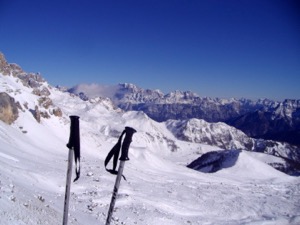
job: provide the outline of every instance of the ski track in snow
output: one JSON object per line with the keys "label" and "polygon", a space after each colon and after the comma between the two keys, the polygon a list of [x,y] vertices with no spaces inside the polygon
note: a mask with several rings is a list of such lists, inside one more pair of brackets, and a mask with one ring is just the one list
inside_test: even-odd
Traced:
{"label": "ski track in snow", "polygon": [[[217,147],[179,141],[167,130],[163,123],[156,123],[140,112],[131,112],[123,113],[97,103],[84,102],[76,97],[58,91],[53,88],[50,93],[54,103],[61,108],[64,114],[62,118],[51,117],[38,124],[29,112],[21,113],[17,121],[11,127],[0,121],[0,137],[1,141],[0,156],[0,225],[11,225],[62,224],[67,165],[68,150],[66,146],[69,136],[69,115],[80,115],[81,155],[81,178],[71,185],[71,193],[69,211],[69,224],[80,225],[105,224],[107,214],[116,177],[106,172],[104,162],[106,155],[116,142],[119,135],[125,126],[132,126],[138,131],[133,138],[129,154],[130,160],[126,162],[124,171],[127,181],[122,179],[111,224],[176,225],[281,225],[300,225],[300,181],[298,177],[290,177],[257,160],[252,154],[242,152],[234,166],[211,174],[202,173],[190,169],[185,166],[204,153],[214,150],[220,150]],[[35,97],[26,88],[13,94],[19,101],[36,101]],[[0,87],[1,89],[21,89],[20,83],[15,84],[11,77],[6,77],[6,84]],[[179,148],[175,151],[171,151],[170,142]]]}
{"label": "ski track in snow", "polygon": [[11,160],[15,162],[18,162],[19,160],[11,156],[0,152],[0,157],[4,157],[3,158]]}

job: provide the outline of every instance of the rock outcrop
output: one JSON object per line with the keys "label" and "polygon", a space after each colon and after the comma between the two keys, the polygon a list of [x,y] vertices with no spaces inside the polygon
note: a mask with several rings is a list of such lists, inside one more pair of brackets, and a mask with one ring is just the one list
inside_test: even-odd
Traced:
{"label": "rock outcrop", "polygon": [[[21,82],[23,86],[31,89],[31,93],[39,97],[37,100],[37,105],[29,107],[27,102],[23,103],[24,109],[30,111],[35,119],[40,123],[42,118],[49,118],[53,115],[58,117],[62,117],[63,113],[59,107],[55,106],[51,98],[50,99],[51,91],[50,93],[51,87],[42,76],[38,73],[27,73],[23,71],[21,67],[16,64],[7,62],[4,55],[0,51],[0,74],[4,76],[10,76],[15,77],[17,82]],[[15,121],[18,116],[18,108],[24,111],[19,103],[15,103],[13,98],[11,98],[8,94],[12,93],[17,94],[22,94],[22,89],[12,90],[8,84],[3,84],[7,86],[4,92],[1,96],[1,107],[0,105],[1,120],[9,124]]]}
{"label": "rock outcrop", "polygon": [[0,52],[0,72],[4,75],[11,75],[16,76],[20,74],[24,73],[24,72],[19,65],[13,63],[13,64],[8,64],[3,53]]}
{"label": "rock outcrop", "polygon": [[8,93],[3,92],[1,93],[0,94],[0,120],[8,124],[12,124],[18,117],[19,114],[18,113],[19,104],[14,101],[16,100],[7,94]]}

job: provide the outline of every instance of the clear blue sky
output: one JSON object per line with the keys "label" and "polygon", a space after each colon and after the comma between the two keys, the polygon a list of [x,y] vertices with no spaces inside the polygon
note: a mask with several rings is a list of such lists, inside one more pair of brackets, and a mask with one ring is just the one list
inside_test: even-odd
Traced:
{"label": "clear blue sky", "polygon": [[39,72],[53,85],[71,86],[81,83],[116,84],[125,82],[133,83],[142,88],[159,89],[166,93],[173,90],[192,90],[201,96],[224,97],[269,98],[279,100],[287,98],[300,98],[300,21],[299,0],[205,0],[105,0],[0,0],[0,49],[5,55],[8,61],[17,63],[27,72]]}

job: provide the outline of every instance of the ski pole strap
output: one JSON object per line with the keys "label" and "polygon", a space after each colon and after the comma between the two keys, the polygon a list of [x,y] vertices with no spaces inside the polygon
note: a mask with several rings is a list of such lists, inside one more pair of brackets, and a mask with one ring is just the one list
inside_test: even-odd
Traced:
{"label": "ski pole strap", "polygon": [[[118,175],[118,171],[116,170],[118,158],[120,151],[123,135],[125,134],[125,130],[124,130],[118,140],[118,141],[108,154],[105,160],[105,166],[106,170],[112,174]],[[107,169],[107,165],[113,156],[113,169]]]}
{"label": "ski pole strap", "polygon": [[71,121],[70,130],[70,134],[69,141],[67,145],[67,146],[70,150],[72,149],[74,150],[75,162],[75,169],[76,177],[73,182],[74,182],[79,179],[80,175],[80,141],[79,122],[79,117],[77,116],[70,116]]}
{"label": "ski pole strap", "polygon": [[[117,175],[118,173],[118,171],[116,170],[118,159],[120,153],[121,145],[122,147],[122,151],[121,156],[119,160],[124,161],[125,161],[129,160],[128,155],[129,146],[132,140],[132,137],[136,130],[130,127],[125,127],[125,129],[122,133],[118,140],[118,141],[108,154],[105,160],[104,164],[107,171],[112,174]],[[107,165],[110,161],[113,156],[113,168],[111,169],[107,169]],[[125,137],[123,143],[122,142],[123,137],[125,134]],[[122,175],[125,180],[127,179]]]}

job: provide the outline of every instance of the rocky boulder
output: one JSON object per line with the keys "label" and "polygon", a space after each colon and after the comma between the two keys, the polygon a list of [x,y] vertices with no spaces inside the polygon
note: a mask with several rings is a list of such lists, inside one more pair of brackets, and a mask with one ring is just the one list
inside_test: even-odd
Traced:
{"label": "rocky boulder", "polygon": [[57,117],[62,117],[63,114],[60,108],[58,107],[54,109],[53,110],[53,115],[55,115]]}
{"label": "rocky boulder", "polygon": [[19,104],[14,101],[16,100],[7,94],[8,93],[3,92],[1,93],[0,94],[0,120],[8,124],[12,124],[18,117],[18,110]]}
{"label": "rocky boulder", "polygon": [[238,158],[241,151],[237,150],[226,150],[222,151],[214,151],[203,154],[202,156],[195,160],[186,167],[202,172],[207,173],[213,173],[225,168],[228,168],[234,166]]}
{"label": "rocky boulder", "polygon": [[33,109],[30,109],[30,111],[35,119],[36,119],[36,120],[39,124],[41,121],[41,113],[38,107],[39,106],[35,106],[35,107],[34,111]]}

